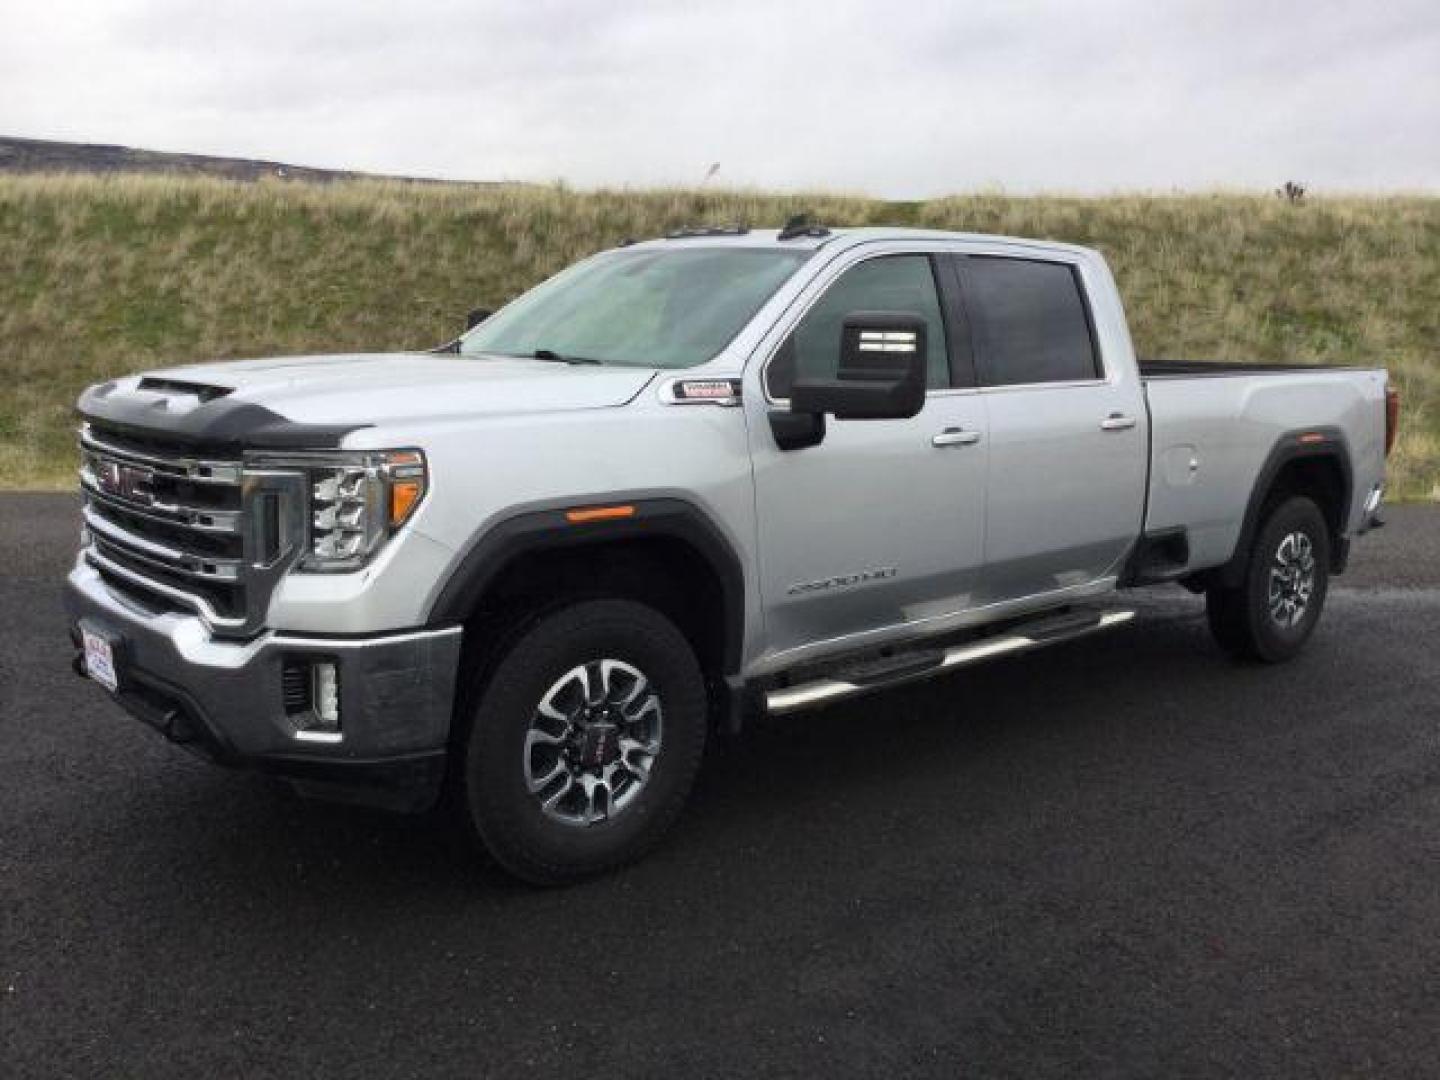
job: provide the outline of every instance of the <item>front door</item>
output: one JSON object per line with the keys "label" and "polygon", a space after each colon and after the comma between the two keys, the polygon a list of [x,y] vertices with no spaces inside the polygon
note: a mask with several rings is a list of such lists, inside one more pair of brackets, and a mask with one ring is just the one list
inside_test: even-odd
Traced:
{"label": "front door", "polygon": [[[984,403],[971,387],[956,387],[954,370],[968,372],[968,343],[964,366],[953,365],[948,342],[968,337],[943,310],[936,273],[949,271],[932,254],[895,252],[854,258],[827,271],[802,297],[767,365],[751,365],[745,392],[756,492],[760,584],[766,611],[764,666],[778,667],[838,648],[859,647],[924,631],[970,606],[981,568],[984,539],[984,489],[987,447]],[[790,385],[799,376],[834,376],[838,362],[842,320],[856,311],[901,311],[926,319],[930,389],[922,412],[905,420],[838,421],[827,416],[827,435],[818,446],[785,452],[776,448],[767,412],[785,408]]]}

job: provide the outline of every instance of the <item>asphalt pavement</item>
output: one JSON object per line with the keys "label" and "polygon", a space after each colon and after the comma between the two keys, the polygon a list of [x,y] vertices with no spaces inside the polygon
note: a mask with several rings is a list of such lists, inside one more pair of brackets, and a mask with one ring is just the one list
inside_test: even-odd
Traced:
{"label": "asphalt pavement", "polygon": [[443,823],[305,802],[270,780],[214,768],[167,744],[72,674],[59,593],[77,534],[75,501],[61,495],[0,495],[0,1076],[482,1077],[779,1076],[1436,1076],[1440,1058],[1440,507],[1396,507],[1388,528],[1359,542],[1309,651],[1280,669],[1235,665],[1208,641],[1201,601],[1178,590],[1146,591],[1136,623],[1104,635],[820,712],[761,723],[712,754],[692,804],[671,839],[639,866],[563,892],[522,888],[475,859],[460,833]]}

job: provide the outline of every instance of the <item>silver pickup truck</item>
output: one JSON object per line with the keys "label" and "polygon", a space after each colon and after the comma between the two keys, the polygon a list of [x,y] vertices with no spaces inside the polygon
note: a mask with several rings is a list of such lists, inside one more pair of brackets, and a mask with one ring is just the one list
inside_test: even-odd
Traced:
{"label": "silver pickup truck", "polygon": [[1377,524],[1398,405],[1383,370],[1137,362],[1112,276],[1098,253],[1058,243],[899,229],[828,230],[797,221],[777,232],[700,228],[603,252],[576,264],[432,352],[281,358],[183,367],[105,382],[80,397],[83,543],[66,589],[78,669],[163,734],[221,763],[267,769],[309,793],[414,811],[449,802],[502,866],[530,882],[567,882],[632,860],[656,841],[680,813],[710,737],[757,711],[786,714],[1095,632],[1133,617],[1117,590],[1172,581],[1206,597],[1210,626],[1224,651],[1253,662],[1287,659],[1309,638],[1354,537]]}

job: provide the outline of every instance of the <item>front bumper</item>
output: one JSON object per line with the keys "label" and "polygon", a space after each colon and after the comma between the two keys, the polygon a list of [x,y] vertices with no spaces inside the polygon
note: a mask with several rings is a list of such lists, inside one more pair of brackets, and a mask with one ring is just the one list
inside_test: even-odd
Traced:
{"label": "front bumper", "polygon": [[[171,739],[221,764],[259,769],[286,777],[309,794],[409,811],[425,810],[436,801],[443,779],[461,637],[460,626],[368,637],[327,638],[266,632],[251,640],[230,642],[213,638],[198,616],[143,610],[112,591],[82,556],[70,574],[64,598],[73,636],[78,640],[81,624],[112,639],[120,684],[114,696],[121,706]],[[300,731],[286,712],[281,680],[284,663],[323,658],[337,665],[339,676],[340,734],[319,742]]]}

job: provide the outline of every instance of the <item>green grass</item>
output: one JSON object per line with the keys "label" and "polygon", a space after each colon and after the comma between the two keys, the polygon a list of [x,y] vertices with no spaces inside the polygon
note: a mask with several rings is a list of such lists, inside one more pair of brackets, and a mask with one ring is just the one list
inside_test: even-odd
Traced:
{"label": "green grass", "polygon": [[802,208],[835,225],[899,224],[1051,238],[1098,247],[1109,258],[1125,297],[1137,348],[1146,356],[1381,364],[1390,368],[1404,396],[1402,432],[1390,472],[1397,495],[1440,500],[1440,199],[1423,197],[1324,197],[1293,206],[1272,197],[1240,194],[1026,198],[986,194],[906,204],[840,196],[784,196],[721,191],[574,192],[561,188],[429,186],[362,182],[329,186],[156,177],[10,176],[0,183],[0,487],[65,487],[73,483],[73,400],[84,385],[123,373],[199,359],[288,353],[428,347],[452,336],[469,307],[496,305],[580,256],[630,237],[646,237],[686,223],[740,220],[771,227]]}

